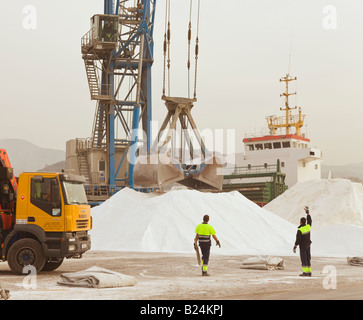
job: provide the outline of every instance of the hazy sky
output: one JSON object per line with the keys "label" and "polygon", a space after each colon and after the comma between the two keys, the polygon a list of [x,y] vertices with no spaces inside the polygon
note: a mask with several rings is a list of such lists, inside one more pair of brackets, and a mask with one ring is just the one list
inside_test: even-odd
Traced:
{"label": "hazy sky", "polygon": [[[278,114],[282,101],[280,94],[284,89],[279,79],[287,73],[290,49],[292,54],[290,73],[298,78],[297,86],[298,96],[291,101],[301,107],[307,116],[304,129],[314,146],[322,148],[324,164],[342,164],[363,162],[363,89],[363,1],[352,0],[201,0],[200,47],[198,82],[198,102],[193,110],[193,115],[199,128],[232,129],[236,130],[237,152],[242,152],[242,140],[246,133],[259,132],[266,127],[265,116]],[[1,58],[0,63],[0,138],[23,138],[40,146],[65,150],[65,144],[68,139],[88,137],[91,133],[96,103],[90,100],[85,70],[80,51],[80,39],[89,29],[89,19],[94,14],[103,12],[103,0],[48,0],[0,1]],[[186,96],[186,39],[188,20],[189,0],[172,0],[172,96]],[[153,68],[153,118],[162,122],[167,110],[160,99],[162,91],[162,46],[165,0],[158,0],[155,31],[155,62]],[[27,4],[36,10],[36,29],[28,29],[30,21]]]}

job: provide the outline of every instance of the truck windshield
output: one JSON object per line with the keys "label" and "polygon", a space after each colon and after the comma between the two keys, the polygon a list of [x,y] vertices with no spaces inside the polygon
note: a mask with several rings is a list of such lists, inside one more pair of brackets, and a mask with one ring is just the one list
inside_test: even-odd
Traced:
{"label": "truck windshield", "polygon": [[81,205],[88,204],[87,197],[85,191],[84,186],[82,183],[78,183],[70,181],[63,181],[63,184],[65,192],[65,202],[70,205],[72,204],[76,204]]}

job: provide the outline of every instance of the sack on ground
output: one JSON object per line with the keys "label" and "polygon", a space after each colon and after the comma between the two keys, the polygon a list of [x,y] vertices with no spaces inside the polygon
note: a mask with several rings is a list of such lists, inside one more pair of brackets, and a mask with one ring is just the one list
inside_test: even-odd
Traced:
{"label": "sack on ground", "polygon": [[4,289],[0,287],[0,300],[8,300],[10,298],[10,294],[9,290],[5,289]]}
{"label": "sack on ground", "polygon": [[249,269],[268,270],[283,270],[284,268],[284,261],[283,259],[279,257],[262,256],[258,256],[256,257],[252,257],[247,259],[243,261],[241,268],[244,269]]}
{"label": "sack on ground", "polygon": [[363,257],[347,257],[347,263],[351,265],[358,266],[363,266]]}
{"label": "sack on ground", "polygon": [[60,279],[57,283],[61,285],[75,286],[79,287],[100,288],[110,288],[132,286],[137,283],[136,279],[132,276],[126,275],[106,269],[95,266],[85,270],[72,273],[64,273],[60,275]]}

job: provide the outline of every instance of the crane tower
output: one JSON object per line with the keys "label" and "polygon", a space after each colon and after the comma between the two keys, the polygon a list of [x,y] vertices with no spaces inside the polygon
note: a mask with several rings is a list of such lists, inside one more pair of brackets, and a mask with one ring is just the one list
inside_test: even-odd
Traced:
{"label": "crane tower", "polygon": [[77,168],[77,161],[79,173],[85,176],[89,186],[103,185],[108,187],[105,192],[112,194],[121,186],[133,186],[133,167],[137,137],[136,132],[140,127],[146,133],[148,149],[150,147],[152,110],[151,101],[151,71],[154,47],[153,35],[156,0],[104,0],[104,14],[97,14],[92,17],[90,23],[90,30],[82,37],[81,44],[82,57],[84,61],[91,99],[97,102],[91,138],[67,141],[67,168]]}

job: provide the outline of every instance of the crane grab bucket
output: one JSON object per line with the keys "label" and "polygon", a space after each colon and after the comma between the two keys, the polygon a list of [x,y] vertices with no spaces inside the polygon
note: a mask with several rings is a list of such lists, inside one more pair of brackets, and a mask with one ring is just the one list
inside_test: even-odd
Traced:
{"label": "crane grab bucket", "polygon": [[198,190],[213,189],[222,190],[223,182],[222,166],[216,161],[216,157],[213,157],[213,162],[208,164],[204,164],[202,170],[198,170],[193,173],[192,172],[187,174],[185,179],[178,182],[181,184],[190,188]]}
{"label": "crane grab bucket", "polygon": [[187,187],[198,190],[214,189],[221,190],[223,183],[223,174],[221,174],[221,164],[218,163],[215,157],[213,157],[211,163],[205,163],[197,165],[188,165],[180,164],[177,160],[167,156],[168,155],[162,155],[163,160],[156,164],[150,163],[150,157],[138,158],[139,162],[134,167],[134,183],[135,187],[144,188],[162,188],[174,183],[178,183]]}
{"label": "crane grab bucket", "polygon": [[[168,113],[160,129],[156,140],[151,148],[151,152],[146,156],[139,156],[134,168],[133,179],[134,177],[134,185],[138,187],[162,187],[176,182],[194,189],[216,189],[221,190],[223,183],[223,175],[221,172],[222,165],[217,161],[217,157],[211,154],[207,149],[191,114],[191,110],[196,99],[163,96]],[[173,146],[173,135],[177,133],[176,128],[178,122],[180,123],[181,131],[181,135],[184,139],[185,143],[180,146],[179,150]],[[188,161],[184,160],[187,154],[189,157]],[[171,143],[172,147],[168,147]]]}
{"label": "crane grab bucket", "polygon": [[163,186],[168,185],[181,180],[184,179],[184,175],[177,167],[175,163],[171,162],[167,163],[168,162],[162,163],[162,162],[155,164],[149,159],[154,157],[146,156],[148,157],[139,157],[137,162],[134,167],[134,183],[135,187],[159,188]]}

